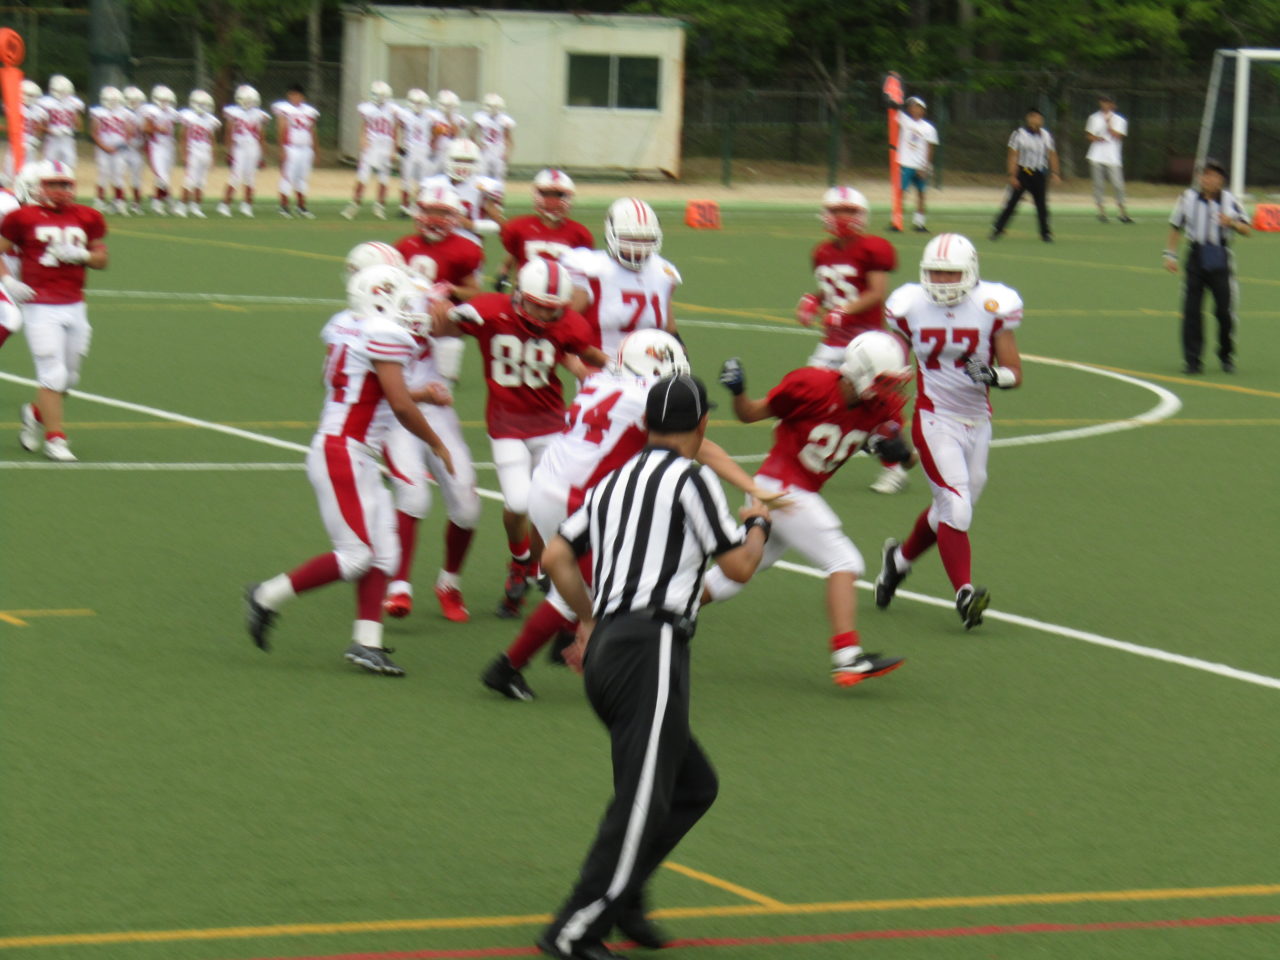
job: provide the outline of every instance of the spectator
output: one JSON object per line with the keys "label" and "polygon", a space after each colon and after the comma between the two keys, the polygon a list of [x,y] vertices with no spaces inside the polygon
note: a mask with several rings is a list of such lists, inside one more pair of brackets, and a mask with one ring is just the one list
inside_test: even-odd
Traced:
{"label": "spectator", "polygon": [[1115,112],[1115,100],[1109,95],[1103,94],[1099,96],[1099,110],[1088,118],[1085,129],[1090,144],[1086,156],[1091,170],[1094,201],[1098,210],[1098,221],[1108,223],[1104,202],[1105,181],[1110,180],[1115,196],[1121,223],[1133,223],[1126,210],[1122,156],[1122,145],[1128,134],[1128,123],[1126,118]]}

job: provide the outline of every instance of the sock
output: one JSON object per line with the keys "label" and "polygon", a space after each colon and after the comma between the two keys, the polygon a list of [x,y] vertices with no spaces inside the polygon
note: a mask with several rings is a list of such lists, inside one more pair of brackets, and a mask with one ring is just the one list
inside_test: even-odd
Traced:
{"label": "sock", "polygon": [[[382,605],[386,595],[388,576],[384,571],[372,567],[356,584],[357,603],[357,622],[368,621],[380,624],[382,615]],[[378,642],[365,644],[371,646],[381,646],[380,631]]]}
{"label": "sock", "polygon": [[436,589],[460,589],[460,579],[458,575],[442,569],[439,571],[436,582]]}
{"label": "sock", "polygon": [[244,204],[252,205],[254,198],[254,189],[246,187],[244,191]]}
{"label": "sock", "polygon": [[382,623],[377,621],[359,619],[354,622],[353,635],[354,642],[366,647],[382,648]]}
{"label": "sock", "polygon": [[114,190],[114,197],[116,201],[123,201],[125,197],[124,189],[120,187],[116,187]]}
{"label": "sock", "polygon": [[293,592],[299,593],[318,588],[342,579],[336,554],[331,552],[314,557],[287,574]]}
{"label": "sock", "polygon": [[254,594],[255,601],[270,610],[276,610],[285,603],[295,597],[296,593],[289,575],[283,573],[263,582],[259,585]]}
{"label": "sock", "polygon": [[445,557],[443,565],[443,571],[455,575],[460,573],[474,534],[474,530],[463,528],[450,521],[445,527]]}
{"label": "sock", "polygon": [[12,331],[4,327],[0,327],[0,345],[1,347],[10,335]]}
{"label": "sock", "polygon": [[283,193],[279,193],[280,202],[280,206],[284,209],[288,209],[290,204],[289,197]]}
{"label": "sock", "polygon": [[234,198],[234,188],[229,185],[226,187],[224,192],[223,203],[227,205],[231,204]]}
{"label": "sock", "polygon": [[61,431],[47,431],[45,437],[46,441],[58,439],[66,440],[67,438],[65,432]]}
{"label": "sock", "polygon": [[521,563],[527,563],[531,558],[531,542],[530,537],[527,533],[520,542],[513,542],[509,540],[509,550],[514,561]]}
{"label": "sock", "polygon": [[957,590],[971,581],[971,552],[968,534],[945,524],[940,524],[937,536],[939,550],[943,565],[953,586]]}
{"label": "sock", "polygon": [[409,192],[406,190],[402,190],[402,207],[409,207]]}
{"label": "sock", "polygon": [[398,537],[400,545],[400,564],[395,576],[396,580],[409,581],[410,573],[416,545],[418,519],[402,512],[396,511]]}
{"label": "sock", "polygon": [[918,516],[914,526],[906,541],[902,544],[901,553],[908,566],[926,550],[931,547],[937,542],[938,536],[929,525],[928,518],[928,508]]}
{"label": "sock", "polygon": [[926,222],[925,215],[919,211],[913,214],[913,224],[917,226],[924,226]]}
{"label": "sock", "polygon": [[296,205],[301,210],[305,210],[307,209],[305,196],[299,192],[296,196]]}
{"label": "sock", "polygon": [[96,189],[96,196],[99,201],[105,202],[106,197],[105,190],[104,186],[98,186]]}
{"label": "sock", "polygon": [[565,617],[549,602],[544,600],[527,619],[517,637],[505,652],[512,666],[516,669],[523,669],[537,652],[562,630],[574,629],[575,622]]}
{"label": "sock", "polygon": [[860,648],[859,634],[857,630],[853,630],[846,632],[833,635],[830,639],[830,647],[833,652],[850,648]]}

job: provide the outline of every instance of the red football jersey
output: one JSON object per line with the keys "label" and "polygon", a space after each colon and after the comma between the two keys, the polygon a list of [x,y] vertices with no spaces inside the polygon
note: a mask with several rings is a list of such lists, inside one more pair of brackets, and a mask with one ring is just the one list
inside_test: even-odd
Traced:
{"label": "red football jersey", "polygon": [[64,264],[45,251],[51,243],[65,243],[86,248],[106,235],[106,225],[103,215],[90,207],[71,203],[58,211],[39,205],[24,206],[8,214],[0,225],[0,234],[15,245],[20,262],[22,281],[35,289],[34,303],[49,304],[77,303],[83,300],[86,268],[83,264]]}
{"label": "red football jersey", "polygon": [[835,370],[807,367],[790,372],[767,396],[770,410],[779,420],[774,431],[774,443],[759,472],[794,487],[816,492],[843,463],[860,448],[870,432],[881,424],[894,420],[894,413],[884,405],[863,403],[849,408],[840,386],[841,374]]}
{"label": "red football jersey", "polygon": [[419,234],[412,234],[399,239],[394,246],[402,254],[410,271],[423,277],[430,282],[445,282],[456,285],[464,284],[482,267],[484,256],[482,247],[471,239],[456,233],[451,233],[439,242],[429,242]]}
{"label": "red football jersey", "polygon": [[592,334],[585,320],[576,312],[568,309],[558,321],[543,325],[526,320],[516,313],[510,296],[499,294],[482,294],[467,302],[483,319],[483,325],[465,321],[459,323],[462,331],[476,338],[481,347],[487,388],[486,421],[490,437],[522,439],[561,432],[565,426],[565,408],[561,381],[555,367],[568,354],[576,354],[592,345]]}
{"label": "red football jersey", "polygon": [[[815,274],[826,310],[832,310],[840,303],[854,299],[866,291],[868,284],[866,274],[871,271],[891,272],[896,269],[896,254],[892,245],[882,237],[864,235],[844,242],[829,239],[815,247],[812,257]],[[859,333],[884,327],[884,306],[880,304],[855,315],[842,314],[839,325],[826,327],[825,344],[843,348]]]}
{"label": "red football jersey", "polygon": [[590,230],[577,221],[566,219],[557,224],[548,224],[534,213],[510,219],[503,225],[500,236],[504,248],[515,258],[517,270],[536,256],[559,261],[569,250],[579,247],[593,248],[594,239]]}

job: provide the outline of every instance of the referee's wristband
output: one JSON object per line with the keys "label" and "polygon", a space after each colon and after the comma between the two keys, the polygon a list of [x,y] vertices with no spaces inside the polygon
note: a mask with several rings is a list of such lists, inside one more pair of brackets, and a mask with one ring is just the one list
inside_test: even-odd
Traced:
{"label": "referee's wristband", "polygon": [[766,541],[770,538],[772,524],[770,520],[764,517],[756,516],[752,516],[747,519],[744,524],[745,529],[749,532],[753,528],[760,528],[763,532]]}
{"label": "referee's wristband", "polygon": [[1163,251],[1162,256],[1166,259],[1173,260],[1177,260],[1177,255],[1176,251],[1167,249]]}

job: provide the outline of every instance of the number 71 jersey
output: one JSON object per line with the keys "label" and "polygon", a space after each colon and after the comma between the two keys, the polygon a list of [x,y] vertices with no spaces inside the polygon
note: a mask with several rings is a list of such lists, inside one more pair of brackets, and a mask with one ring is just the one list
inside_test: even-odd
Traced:
{"label": "number 71 jersey", "polygon": [[56,210],[40,205],[28,205],[17,209],[5,216],[0,227],[0,235],[11,241],[18,249],[22,281],[35,289],[36,295],[32,302],[40,304],[67,304],[83,301],[86,267],[82,264],[65,264],[47,252],[49,246],[58,242],[85,249],[107,233],[104,217],[100,212],[81,204],[70,204]]}
{"label": "number 71 jersey", "polygon": [[920,284],[906,284],[892,293],[886,303],[889,326],[909,338],[917,363],[917,385],[916,410],[935,412],[962,420],[981,421],[990,418],[989,388],[970,379],[964,369],[969,359],[976,358],[989,365],[994,357],[994,336],[1002,330],[1016,330],[1021,324],[1023,304],[1017,292],[1004,284],[981,281],[960,304],[946,306],[935,303]]}
{"label": "number 71 jersey", "polygon": [[596,335],[596,343],[610,358],[615,357],[622,338],[638,329],[670,330],[672,298],[676,287],[682,283],[681,275],[670,262],[657,255],[649,257],[638,271],[623,266],[604,250],[575,249],[564,255],[560,261],[572,274],[575,286],[589,291],[592,303],[583,313]]}

